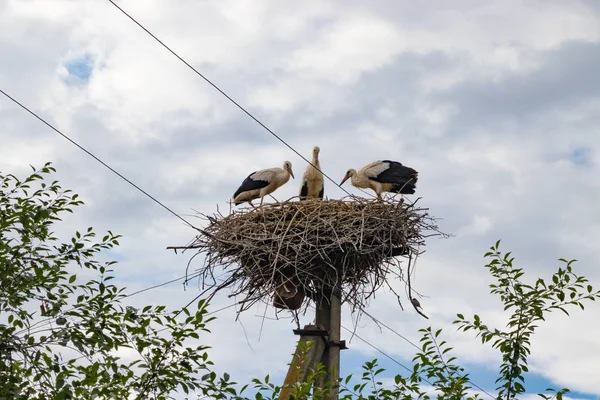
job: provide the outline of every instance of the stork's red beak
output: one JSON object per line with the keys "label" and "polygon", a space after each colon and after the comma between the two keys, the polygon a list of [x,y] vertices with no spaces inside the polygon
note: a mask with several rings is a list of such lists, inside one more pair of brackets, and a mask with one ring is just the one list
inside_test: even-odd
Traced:
{"label": "stork's red beak", "polygon": [[346,180],[347,181],[349,179],[350,175],[348,174],[346,174],[342,181],[341,180],[340,186],[344,184]]}

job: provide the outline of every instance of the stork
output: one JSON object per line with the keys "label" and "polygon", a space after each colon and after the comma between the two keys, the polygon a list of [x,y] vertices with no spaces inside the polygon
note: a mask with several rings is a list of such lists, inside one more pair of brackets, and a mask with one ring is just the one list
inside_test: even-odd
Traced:
{"label": "stork", "polygon": [[291,162],[285,161],[282,168],[273,168],[265,169],[253,172],[246,178],[234,194],[233,199],[234,204],[238,205],[247,201],[253,207],[252,201],[260,197],[260,206],[262,206],[264,197],[288,182],[290,176],[294,178]]}
{"label": "stork", "polygon": [[404,166],[399,162],[388,160],[380,160],[371,163],[361,168],[358,172],[354,169],[348,170],[340,185],[342,185],[346,180],[351,179],[351,184],[358,188],[371,189],[376,192],[378,200],[382,201],[381,192],[388,192],[406,194],[414,194],[418,177],[418,172],[412,168]]}
{"label": "stork", "polygon": [[313,149],[313,155],[311,165],[308,166],[302,178],[302,184],[300,190],[300,200],[304,200],[312,198],[316,198],[323,199],[324,193],[324,181],[322,172],[319,170],[321,169],[318,156],[320,151],[320,147],[316,146]]}

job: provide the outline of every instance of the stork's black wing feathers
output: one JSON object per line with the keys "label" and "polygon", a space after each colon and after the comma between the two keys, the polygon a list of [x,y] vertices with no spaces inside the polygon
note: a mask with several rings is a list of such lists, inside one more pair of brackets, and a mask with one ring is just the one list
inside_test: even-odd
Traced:
{"label": "stork's black wing feathers", "polygon": [[406,194],[415,194],[416,184],[418,180],[418,172],[412,168],[403,165],[399,162],[388,160],[382,160],[382,162],[386,163],[390,166],[375,177],[369,179],[383,183],[389,183],[393,184],[392,191],[397,193]]}
{"label": "stork's black wing feathers", "polygon": [[255,171],[248,175],[248,176],[242,183],[235,193],[234,192],[233,198],[236,198],[239,194],[243,192],[252,190],[261,189],[268,186],[269,182],[264,180],[260,180],[252,179],[252,175],[258,171]]}
{"label": "stork's black wing feathers", "polygon": [[300,200],[305,200],[307,199],[308,191],[308,184],[306,180],[305,179],[301,188],[300,195]]}
{"label": "stork's black wing feathers", "polygon": [[318,195],[321,200],[324,198],[324,184],[321,190],[320,189],[319,195]]}

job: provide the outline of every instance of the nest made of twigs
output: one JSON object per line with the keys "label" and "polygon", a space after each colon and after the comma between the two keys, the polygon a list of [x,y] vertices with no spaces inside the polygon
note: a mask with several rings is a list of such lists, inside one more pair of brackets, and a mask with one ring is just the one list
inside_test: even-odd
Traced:
{"label": "nest made of twigs", "polygon": [[316,300],[325,289],[340,293],[342,300],[360,308],[387,280],[403,275],[396,256],[413,257],[420,253],[426,237],[443,234],[439,232],[434,219],[428,215],[427,210],[401,200],[381,202],[353,197],[353,199],[293,201],[263,205],[261,209],[243,209],[226,216],[219,213],[211,216],[202,215],[209,223],[186,249],[196,249],[205,255],[205,264],[199,272],[205,282],[222,271],[226,275],[221,284],[213,286],[214,292],[226,287],[232,287],[232,296],[244,296],[241,311],[262,300],[270,301],[276,292],[274,304],[282,308],[298,309],[303,302],[305,294]]}

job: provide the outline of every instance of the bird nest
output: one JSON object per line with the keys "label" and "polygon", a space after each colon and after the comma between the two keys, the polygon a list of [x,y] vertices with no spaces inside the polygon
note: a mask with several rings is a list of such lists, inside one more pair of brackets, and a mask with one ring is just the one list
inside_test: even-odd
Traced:
{"label": "bird nest", "polygon": [[442,235],[426,208],[419,208],[413,203],[368,200],[353,197],[349,200],[312,200],[265,204],[259,209],[243,209],[226,216],[219,213],[211,216],[201,215],[208,223],[190,245],[176,248],[194,249],[205,254],[205,265],[198,271],[205,283],[219,275],[223,278],[211,288],[213,294],[226,287],[232,288],[231,296],[242,296],[240,313],[260,300],[272,301],[277,308],[299,309],[306,296],[314,300],[326,298],[323,293],[338,293],[344,302],[360,308],[383,285],[395,277],[403,278],[399,255],[408,261],[421,253],[426,237]]}

